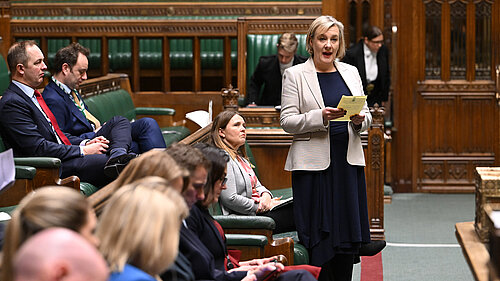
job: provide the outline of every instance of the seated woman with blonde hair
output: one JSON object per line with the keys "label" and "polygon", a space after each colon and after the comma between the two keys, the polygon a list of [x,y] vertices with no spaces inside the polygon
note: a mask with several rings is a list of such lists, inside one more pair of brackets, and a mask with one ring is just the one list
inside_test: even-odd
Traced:
{"label": "seated woman with blonde hair", "polygon": [[23,199],[13,213],[12,217],[7,226],[4,240],[3,255],[0,280],[9,281],[13,280],[13,262],[14,256],[22,244],[29,238],[40,231],[52,227],[60,227],[69,229],[79,233],[88,241],[96,247],[99,243],[98,238],[93,234],[96,224],[96,217],[94,212],[89,203],[81,193],[76,190],[65,187],[44,187],[30,193]]}
{"label": "seated woman with blonde hair", "polygon": [[293,208],[293,204],[288,204],[276,209],[272,208],[282,203],[280,198],[275,198],[269,190],[261,184],[252,168],[247,156],[245,148],[246,136],[246,125],[245,121],[241,115],[234,111],[222,111],[213,121],[208,142],[213,145],[224,150],[230,157],[227,168],[227,189],[222,191],[220,197],[220,205],[224,215],[234,214],[245,215],[261,215],[270,217],[274,219],[276,226],[274,233],[279,233],[291,231],[295,231]]}
{"label": "seated woman with blonde hair", "polygon": [[122,280],[159,280],[159,274],[166,270],[173,262],[177,254],[181,221],[188,215],[188,209],[179,193],[168,186],[165,181],[155,177],[143,179],[139,182],[123,186],[112,195],[101,216],[97,231],[97,235],[101,241],[99,249],[108,262],[112,273],[109,280],[113,281]]}
{"label": "seated woman with blonde hair", "polygon": [[157,176],[166,180],[168,185],[169,185],[180,193],[185,188],[184,183],[185,182],[184,178],[188,176],[188,172],[179,166],[173,158],[164,150],[158,149],[153,149],[130,161],[118,177],[118,178],[106,186],[89,197],[92,206],[96,207],[96,212],[101,213],[105,201],[109,199],[109,196],[121,187],[148,176]]}

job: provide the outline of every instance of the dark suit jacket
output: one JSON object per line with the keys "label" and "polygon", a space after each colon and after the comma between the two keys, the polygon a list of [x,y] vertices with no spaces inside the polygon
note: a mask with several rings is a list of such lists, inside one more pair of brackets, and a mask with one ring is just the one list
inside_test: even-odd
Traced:
{"label": "dark suit jacket", "polygon": [[80,149],[78,145],[84,139],[65,133],[65,134],[73,145],[69,146],[63,144],[59,144],[50,124],[36,106],[24,92],[18,87],[15,84],[11,83],[0,100],[0,126],[3,139],[8,147],[12,147],[16,156],[37,156],[56,157],[63,161],[74,158],[80,157]]}
{"label": "dark suit jacket", "polygon": [[224,270],[220,270],[215,267],[214,257],[194,232],[183,225],[182,224],[181,229],[179,245],[179,251],[190,261],[196,280],[216,280],[225,281],[240,280],[247,275],[247,271],[237,271],[229,273]]}
{"label": "dark suit jacket", "polygon": [[[276,106],[281,104],[282,79],[277,55],[271,55],[269,56],[262,56],[259,58],[259,62],[250,80],[247,91],[248,101],[250,103],[254,102],[258,105],[269,105]],[[296,54],[294,56],[293,66],[304,62],[308,59]],[[263,84],[265,85],[261,96],[260,94],[261,88]]]}
{"label": "dark suit jacket", "polygon": [[69,133],[76,136],[79,136],[85,139],[91,139],[95,137],[94,129],[91,124],[80,110],[75,106],[73,102],[65,92],[50,79],[49,84],[44,88],[43,95],[44,99],[54,115],[62,131]]}
{"label": "dark suit jacket", "polygon": [[191,230],[198,236],[200,240],[214,256],[215,267],[220,270],[225,270],[225,258],[227,255],[227,250],[225,241],[222,238],[218,230],[213,222],[213,219],[209,213],[207,209],[202,209],[195,205],[191,208],[189,217],[186,220],[186,222],[190,230]]}
{"label": "dark suit jacket", "polygon": [[72,175],[79,176],[81,181],[90,183],[99,187],[112,181],[103,174],[104,165],[110,157],[104,154],[100,154],[81,156],[79,144],[84,139],[65,133],[72,145],[59,144],[50,124],[33,102],[19,87],[11,83],[0,100],[0,132],[5,143],[8,148],[13,148],[15,156],[37,156],[54,157],[59,158],[62,162],[61,176],[66,177]]}
{"label": "dark suit jacket", "polygon": [[[378,74],[377,78],[374,82],[375,87],[367,99],[368,106],[372,106],[377,102],[380,106],[382,101],[387,101],[390,84],[389,57],[388,48],[383,44],[377,53],[377,58]],[[363,40],[360,41],[347,50],[346,54],[342,61],[352,65],[357,68],[361,78],[365,94],[366,95],[368,94],[366,88],[367,84],[365,63],[363,45]]]}

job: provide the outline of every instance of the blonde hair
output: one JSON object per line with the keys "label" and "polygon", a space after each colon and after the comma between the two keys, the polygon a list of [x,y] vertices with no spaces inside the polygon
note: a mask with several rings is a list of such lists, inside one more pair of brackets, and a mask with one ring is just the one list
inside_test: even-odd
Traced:
{"label": "blonde hair", "polygon": [[171,265],[177,255],[180,229],[180,222],[188,215],[188,209],[183,199],[178,192],[167,186],[164,180],[155,178],[150,180],[144,179],[137,183],[123,186],[112,195],[101,216],[97,229],[97,235],[101,241],[99,249],[109,264],[111,271],[122,271],[126,263],[130,264],[153,276],[157,276]]}
{"label": "blonde hair", "polygon": [[120,174],[116,180],[109,184],[115,190],[124,185],[129,184],[139,179],[149,176],[158,176],[164,178],[169,183],[179,177],[185,177],[189,175],[188,171],[180,167],[176,162],[165,150],[153,149],[132,160]]}
{"label": "blonde hair", "polygon": [[228,145],[227,143],[222,140],[219,134],[219,129],[225,129],[231,119],[236,115],[242,116],[237,113],[239,112],[226,110],[219,113],[214,120],[211,128],[208,143],[213,145],[224,150],[229,154],[232,159],[236,159],[238,155],[243,157],[248,160],[246,152],[245,145],[240,146],[237,150]]}
{"label": "blonde hair", "polygon": [[327,16],[321,16],[315,19],[311,24],[307,33],[306,42],[307,42],[306,47],[307,52],[313,57],[314,53],[313,49],[311,45],[312,41],[317,34],[321,34],[329,30],[332,26],[337,26],[339,30],[339,48],[336,55],[335,53],[335,58],[343,58],[345,54],[346,50],[345,46],[344,27],[342,23],[331,16],[325,15]]}
{"label": "blonde hair", "polygon": [[283,49],[287,52],[291,53],[295,53],[297,49],[298,45],[298,40],[294,33],[290,33],[286,32],[288,33],[283,33],[278,40],[277,47]]}
{"label": "blonde hair", "polygon": [[38,189],[28,194],[20,203],[13,213],[12,217],[7,226],[4,241],[2,265],[0,279],[7,281],[13,280],[13,259],[15,254],[21,245],[29,238],[40,231],[52,227],[61,227],[70,229],[78,233],[87,222],[89,214],[89,210],[92,210],[89,203],[81,193],[73,189],[62,187],[52,186]]}

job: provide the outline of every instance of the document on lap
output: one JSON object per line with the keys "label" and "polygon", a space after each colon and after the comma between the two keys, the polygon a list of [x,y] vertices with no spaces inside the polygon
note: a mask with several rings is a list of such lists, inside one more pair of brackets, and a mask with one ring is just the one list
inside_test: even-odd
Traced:
{"label": "document on lap", "polygon": [[330,121],[350,121],[350,117],[354,115],[359,114],[363,107],[366,101],[367,96],[349,96],[343,95],[337,107],[346,110],[347,112],[344,117],[338,118]]}
{"label": "document on lap", "polygon": [[283,199],[282,201],[281,199],[279,204],[274,206],[271,209],[270,207],[270,211],[276,209],[286,206],[293,203],[293,197],[289,197],[291,198]]}

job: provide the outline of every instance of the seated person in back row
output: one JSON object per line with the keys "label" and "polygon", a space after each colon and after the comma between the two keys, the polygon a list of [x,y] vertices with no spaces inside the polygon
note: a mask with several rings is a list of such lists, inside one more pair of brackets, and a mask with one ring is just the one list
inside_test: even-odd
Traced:
{"label": "seated person in back row", "polygon": [[47,106],[41,94],[36,90],[42,82],[46,68],[43,54],[34,41],[15,42],[9,49],[7,59],[12,76],[12,82],[0,100],[0,131],[7,148],[12,148],[16,156],[29,156],[55,157],[61,159],[61,178],[75,175],[79,177],[81,181],[100,187],[108,183],[118,175],[113,172],[127,164],[130,159],[135,158],[137,154],[129,153],[131,139],[130,134],[130,123],[115,120],[122,133],[110,140],[100,136],[89,141],[61,131],[53,114]]}
{"label": "seated person in back row", "polygon": [[[55,72],[43,92],[43,96],[47,104],[54,115],[62,131],[78,136],[85,139],[91,139],[97,136],[101,135],[100,129],[104,126],[113,126],[109,121],[102,125],[87,109],[87,107],[78,93],[79,84],[87,79],[88,61],[89,50],[78,43],[73,43],[68,46],[61,49],[56,53],[55,60]],[[131,136],[132,138],[131,149],[134,153],[143,153],[153,148],[165,148],[165,143],[160,129],[156,121],[151,118],[141,118],[131,123]],[[127,119],[124,117],[118,117],[122,119]]]}
{"label": "seated person in back row", "polygon": [[[282,77],[284,70],[291,66],[305,62],[307,58],[296,54],[298,43],[296,36],[292,33],[283,33],[279,39],[277,45],[277,55],[263,56],[259,57],[259,62],[250,80],[247,91],[248,100],[249,106],[264,105],[276,106],[281,104]],[[263,83],[265,85],[262,94],[260,94]]]}

